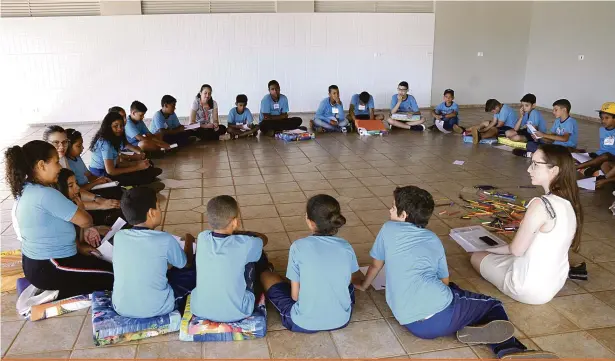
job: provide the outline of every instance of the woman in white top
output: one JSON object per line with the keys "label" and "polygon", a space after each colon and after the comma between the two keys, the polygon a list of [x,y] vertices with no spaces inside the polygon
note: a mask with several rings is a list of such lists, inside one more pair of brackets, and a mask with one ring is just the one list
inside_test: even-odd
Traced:
{"label": "woman in white top", "polygon": [[202,140],[225,140],[230,139],[230,136],[226,134],[226,127],[219,124],[218,111],[218,106],[216,101],[212,97],[212,88],[208,83],[201,86],[200,92],[196,96],[192,103],[189,121],[190,124],[198,123],[202,124],[200,130],[196,135]]}
{"label": "woman in white top", "polygon": [[533,155],[528,171],[533,185],[540,186],[544,189],[545,195],[531,200],[527,206],[527,211],[513,240],[509,245],[496,247],[472,254],[471,262],[474,268],[487,280],[493,284],[503,293],[520,302],[528,304],[543,304],[548,302],[564,287],[569,271],[568,250],[578,251],[582,229],[583,217],[576,180],[575,165],[569,151],[562,145],[542,145]]}

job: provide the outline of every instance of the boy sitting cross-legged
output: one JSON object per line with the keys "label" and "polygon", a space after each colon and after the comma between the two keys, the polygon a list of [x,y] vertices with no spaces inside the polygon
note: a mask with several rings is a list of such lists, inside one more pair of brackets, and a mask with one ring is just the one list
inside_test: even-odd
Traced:
{"label": "boy sitting cross-legged", "polygon": [[251,136],[258,132],[259,128],[258,125],[253,124],[254,119],[252,113],[247,107],[248,97],[244,94],[239,94],[236,98],[236,106],[230,110],[228,117],[228,126],[227,131],[233,139],[238,139],[236,138]]}
{"label": "boy sitting cross-legged", "polygon": [[398,187],[394,192],[394,202],[390,212],[390,220],[383,225],[370,252],[373,259],[364,281],[355,287],[363,291],[369,286],[386,263],[386,300],[398,322],[419,338],[431,339],[456,333],[459,341],[468,344],[490,344],[491,348],[499,358],[553,358],[552,354],[540,352],[526,351],[526,347],[513,337],[514,327],[509,321],[501,302],[488,296],[464,290],[449,282],[449,275],[444,248],[439,238],[432,231],[425,229],[434,209],[434,201],[429,192],[414,186]]}

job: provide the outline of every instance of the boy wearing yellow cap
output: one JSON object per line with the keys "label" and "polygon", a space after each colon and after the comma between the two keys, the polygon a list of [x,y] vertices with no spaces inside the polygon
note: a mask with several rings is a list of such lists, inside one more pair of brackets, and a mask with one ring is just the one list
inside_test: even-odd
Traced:
{"label": "boy wearing yellow cap", "polygon": [[[594,153],[590,153],[593,159],[587,162],[580,164],[577,168],[584,176],[588,177],[597,176],[596,181],[596,188],[602,187],[608,183],[615,182],[615,102],[605,102],[598,111],[603,126],[599,130],[600,145],[598,150]],[[601,169],[604,175],[597,175]]]}

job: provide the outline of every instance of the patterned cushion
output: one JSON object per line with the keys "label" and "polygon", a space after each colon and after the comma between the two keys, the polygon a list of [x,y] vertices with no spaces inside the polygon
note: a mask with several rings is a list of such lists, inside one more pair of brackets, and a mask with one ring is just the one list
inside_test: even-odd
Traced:
{"label": "patterned cushion", "polygon": [[524,149],[526,149],[527,145],[527,143],[523,142],[517,142],[507,139],[509,138],[503,137],[499,137],[498,139],[498,143],[501,144],[509,146],[513,148]]}
{"label": "patterned cushion", "polygon": [[190,302],[190,295],[188,297],[184,314],[181,322],[180,335],[179,337],[181,341],[205,342],[210,341],[240,341],[265,337],[267,330],[267,315],[265,303],[265,297],[263,293],[252,315],[245,319],[239,321],[223,323],[211,321],[196,316],[191,313]]}
{"label": "patterned cushion", "polygon": [[[494,144],[498,142],[499,141],[495,138],[488,138],[484,139],[479,140],[479,144]],[[463,136],[463,142],[466,143],[471,143],[473,142],[473,138],[472,136],[466,135],[467,136]]]}
{"label": "patterned cushion", "polygon": [[120,343],[152,337],[172,332],[178,331],[180,326],[181,318],[180,312],[176,310],[166,315],[148,318],[131,318],[120,316],[113,308],[111,298],[112,293],[109,291],[97,291],[92,294],[92,315],[93,337],[96,346],[100,346]]}

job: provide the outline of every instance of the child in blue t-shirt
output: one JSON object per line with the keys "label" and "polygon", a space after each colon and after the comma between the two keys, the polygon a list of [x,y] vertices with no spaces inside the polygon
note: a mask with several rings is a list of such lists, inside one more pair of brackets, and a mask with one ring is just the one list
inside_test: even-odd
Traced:
{"label": "child in blue t-shirt", "polygon": [[[122,316],[134,318],[148,318],[167,314],[178,308],[182,300],[196,286],[196,274],[193,268],[184,268],[188,265],[192,265],[194,236],[185,234],[185,242],[183,250],[173,235],[154,229],[162,223],[162,215],[155,191],[144,187],[135,187],[125,193],[121,201],[121,208],[127,222],[134,228],[120,231],[114,236],[113,253],[113,267],[115,277],[113,287],[112,301],[114,310]],[[174,267],[169,269],[168,265]]]}
{"label": "child in blue t-shirt", "polygon": [[351,98],[349,109],[349,113],[347,117],[350,123],[356,125],[356,120],[368,120],[373,119],[380,120],[384,120],[384,116],[381,114],[374,114],[375,108],[374,99],[372,95],[365,91],[364,91],[359,94],[354,94]]}
{"label": "child in blue t-shirt", "polygon": [[255,282],[263,270],[269,267],[263,248],[267,243],[267,237],[258,233],[236,231],[239,227],[239,206],[233,197],[225,195],[212,198],[207,204],[208,223],[214,230],[201,232],[198,237],[198,251],[196,255],[197,285],[191,295],[191,310],[193,314],[217,322],[232,322],[244,319],[253,313],[257,294],[263,294],[255,291]]}
{"label": "child in blue t-shirt", "polygon": [[516,113],[509,105],[500,103],[497,99],[487,99],[485,106],[485,112],[494,114],[492,119],[466,129],[466,134],[472,134],[474,144],[478,144],[481,139],[485,139],[494,138],[498,136],[505,136],[506,131],[514,129],[517,119]]}
{"label": "child in blue t-shirt", "polygon": [[341,213],[339,202],[329,195],[320,194],[309,199],[307,205],[306,222],[313,235],[294,241],[290,249],[286,276],[291,282],[286,281],[279,274],[266,270],[260,277],[267,296],[280,313],[283,326],[294,332],[312,333],[320,331],[344,328],[350,320],[354,298],[354,290],[351,282],[359,269],[356,256],[352,247],[346,240],[335,236],[339,229],[347,222]]}
{"label": "child in blue t-shirt", "polygon": [[[392,96],[390,106],[391,114],[387,121],[391,127],[406,129],[417,131],[424,131],[426,128],[424,124],[425,120],[422,116],[418,105],[415,98],[409,94],[409,84],[405,81],[398,83],[397,94]],[[412,119],[414,115],[419,119]]]}
{"label": "child in blue t-shirt", "polygon": [[251,136],[257,133],[259,129],[258,125],[253,125],[253,115],[247,107],[248,97],[244,94],[239,94],[236,98],[236,106],[230,110],[228,117],[228,126],[227,131],[231,136],[231,138],[236,139],[243,137]]}
{"label": "child in blue t-shirt", "polygon": [[318,132],[347,132],[349,123],[344,114],[344,110],[343,105],[340,99],[339,88],[335,85],[331,85],[328,89],[329,96],[321,101],[317,110],[314,118],[312,121],[312,128]]}
{"label": "child in blue t-shirt", "polygon": [[190,143],[189,137],[192,135],[196,136],[200,138],[199,128],[192,130],[186,130],[179,120],[175,112],[177,99],[170,95],[164,95],[161,100],[161,109],[155,113],[150,124],[149,130],[157,137],[168,144],[176,144],[180,147],[184,147]]}
{"label": "child in blue t-shirt", "polygon": [[[605,102],[598,112],[601,118],[602,126],[599,130],[599,135],[600,145],[598,150],[594,153],[589,153],[593,159],[577,166],[577,168],[584,177],[596,177],[596,188],[600,188],[607,184],[615,181],[615,102]],[[605,175],[599,174],[601,170]]]}
{"label": "child in blue t-shirt", "polygon": [[513,337],[514,327],[509,321],[501,302],[489,296],[466,291],[449,282],[449,275],[444,248],[439,238],[432,231],[425,229],[434,209],[434,202],[430,193],[413,185],[395,189],[393,194],[394,202],[390,212],[390,220],[382,227],[370,252],[373,259],[363,282],[355,286],[361,290],[366,290],[386,263],[386,300],[398,322],[419,338],[430,339],[446,336],[457,333],[458,341],[469,344],[489,344],[498,357],[522,354],[537,357],[538,353],[526,351],[526,347]]}
{"label": "child in blue t-shirt", "polygon": [[145,152],[158,152],[161,150],[167,150],[171,149],[169,144],[163,141],[161,135],[155,135],[151,133],[143,121],[147,108],[141,101],[133,101],[130,108],[130,115],[128,115],[125,126],[125,132],[128,143],[138,147]]}
{"label": "child in blue t-shirt", "polygon": [[528,93],[521,98],[521,107],[519,111],[519,117],[513,128],[514,129],[507,130],[505,134],[508,139],[518,142],[527,142],[537,139],[529,127],[531,125],[536,130],[542,133],[546,133],[546,122],[539,110],[535,110],[536,104],[536,97],[534,94]]}
{"label": "child in blue t-shirt", "polygon": [[443,129],[449,131],[454,131],[455,133],[462,134],[464,130],[458,125],[459,121],[459,109],[458,105],[454,101],[454,91],[451,89],[446,89],[443,94],[444,98],[443,102],[436,106],[432,113],[434,117],[434,122],[441,121]]}
{"label": "child in blue t-shirt", "polygon": [[280,86],[279,82],[275,80],[270,80],[267,86],[268,90],[268,94],[263,97],[260,104],[259,123],[261,134],[272,136],[277,132],[287,130],[292,130],[300,128],[307,130],[305,127],[301,127],[302,121],[301,117],[289,117],[288,113],[290,111],[288,98],[283,94],[280,93]]}
{"label": "child in blue t-shirt", "polygon": [[556,118],[551,128],[549,133],[544,133],[540,131],[536,131],[533,135],[534,140],[528,141],[526,148],[528,150],[517,149],[513,149],[513,154],[520,156],[531,158],[532,154],[537,150],[540,144],[550,144],[561,145],[571,149],[576,149],[578,137],[578,128],[577,121],[570,116],[571,103],[566,99],[559,99],[553,103],[553,113]]}

